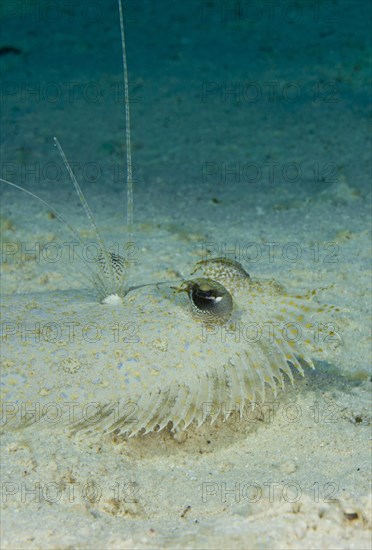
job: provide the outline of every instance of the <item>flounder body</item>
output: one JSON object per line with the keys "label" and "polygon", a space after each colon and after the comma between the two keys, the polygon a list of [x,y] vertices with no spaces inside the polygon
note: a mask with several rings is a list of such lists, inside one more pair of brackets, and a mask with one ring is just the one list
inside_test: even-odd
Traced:
{"label": "flounder body", "polygon": [[[278,283],[252,280],[237,262],[219,259],[196,264],[203,277],[184,282],[178,289],[187,292],[176,292],[170,285],[144,286],[128,293],[121,304],[114,306],[98,304],[82,293],[62,293],[6,296],[3,311],[2,394],[3,398],[2,425],[21,427],[39,422],[53,426],[68,426],[74,430],[83,428],[130,435],[158,431],[168,426],[174,431],[185,429],[195,421],[199,426],[207,419],[214,421],[220,413],[226,418],[233,410],[242,413],[247,405],[264,399],[266,384],[276,391],[277,385],[284,386],[285,374],[292,381],[292,367],[302,372],[302,365],[311,366],[313,316],[325,308],[314,301],[311,293],[303,296],[290,296]],[[209,298],[219,303],[220,292],[228,299],[229,313],[216,314]],[[206,299],[212,314],[198,315],[197,309],[203,310]],[[189,290],[193,284],[196,294]]]}

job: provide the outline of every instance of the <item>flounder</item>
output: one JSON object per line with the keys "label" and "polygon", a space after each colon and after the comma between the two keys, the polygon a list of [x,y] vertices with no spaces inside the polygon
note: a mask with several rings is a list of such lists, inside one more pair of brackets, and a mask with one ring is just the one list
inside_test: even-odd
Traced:
{"label": "flounder", "polygon": [[[276,393],[277,386],[283,387],[285,378],[293,381],[292,368],[303,374],[303,365],[312,367],[314,317],[325,309],[315,301],[313,293],[293,296],[275,281],[261,281],[252,279],[237,262],[221,258],[198,263],[196,267],[204,277],[184,281],[176,290],[169,285],[151,285],[134,289],[117,305],[98,304],[86,294],[60,293],[7,297],[3,327],[2,383],[3,403],[3,424],[19,427],[38,422],[55,426],[68,426],[73,429],[96,429],[128,435],[158,431],[168,426],[173,430],[184,430],[194,422],[199,426],[207,419],[213,421],[221,414],[225,419],[234,411],[242,415],[246,406],[264,400],[266,384]],[[210,294],[210,288],[223,299],[211,305],[209,299],[205,305],[204,296]],[[219,307],[226,299],[228,308]]]}

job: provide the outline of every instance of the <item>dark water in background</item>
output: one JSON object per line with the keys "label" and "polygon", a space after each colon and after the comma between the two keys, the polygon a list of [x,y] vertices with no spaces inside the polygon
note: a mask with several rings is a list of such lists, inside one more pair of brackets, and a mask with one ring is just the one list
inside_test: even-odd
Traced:
{"label": "dark water in background", "polygon": [[[158,221],[167,214],[177,218],[183,207],[191,217],[224,219],[230,213],[253,216],[257,205],[283,197],[302,202],[344,180],[363,195],[369,187],[370,159],[370,93],[371,3],[364,0],[233,1],[169,0],[140,0],[124,2],[129,70],[136,200],[135,219],[144,221],[142,212],[153,206],[159,211]],[[125,177],[124,115],[122,108],[121,51],[116,0],[84,0],[80,2],[14,1],[2,4],[2,46],[16,49],[2,52],[1,61],[4,81],[2,85],[2,152],[3,176],[52,198],[58,194],[60,201],[73,195],[73,190],[65,186],[66,176],[51,139],[57,134],[89,198],[100,207],[115,205]],[[226,205],[227,211],[216,211],[217,204]]]}

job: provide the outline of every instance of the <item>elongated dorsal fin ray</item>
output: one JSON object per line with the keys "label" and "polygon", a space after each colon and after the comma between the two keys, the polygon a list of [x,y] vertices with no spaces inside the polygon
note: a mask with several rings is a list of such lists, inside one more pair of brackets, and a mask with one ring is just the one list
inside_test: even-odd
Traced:
{"label": "elongated dorsal fin ray", "polygon": [[65,165],[66,169],[75,188],[77,194],[97,239],[99,245],[102,253],[106,262],[109,276],[113,282],[115,278],[115,276],[109,252],[106,247],[105,243],[100,233],[96,222],[93,214],[87,202],[79,184],[63,150],[58,139],[54,137],[54,142],[63,161]]}
{"label": "elongated dorsal fin ray", "polygon": [[[117,294],[122,298],[129,290],[127,282],[127,273],[129,265],[121,257],[111,253],[102,237],[92,212],[58,139],[54,136],[54,143],[57,148],[87,217],[93,230],[100,249],[97,260],[98,274],[94,272],[88,261],[82,258],[93,275],[92,280],[102,299],[108,295]],[[133,189],[130,120],[128,73],[125,36],[123,10],[122,1],[118,0],[122,53],[124,90],[124,102],[125,110],[127,175],[126,179],[127,191],[127,238],[130,243],[133,239]],[[40,202],[49,209],[62,224],[75,236],[82,247],[86,245],[82,240],[77,230],[53,207],[49,203],[32,192],[18,185],[3,179],[0,180],[5,183],[26,193]]]}
{"label": "elongated dorsal fin ray", "polygon": [[[34,193],[23,187],[19,185],[4,179],[0,177],[0,181],[27,194],[33,198],[37,200],[51,211],[54,215],[70,232],[78,241],[82,249],[87,245],[81,238],[77,230],[66,220],[64,216],[49,203]],[[77,255],[84,263],[94,277],[95,273],[90,264],[84,257],[75,251]]]}
{"label": "elongated dorsal fin ray", "polygon": [[126,130],[126,148],[127,170],[127,179],[126,183],[127,187],[127,223],[128,241],[132,242],[133,236],[133,189],[132,168],[131,145],[131,135],[130,118],[129,97],[128,72],[127,63],[126,48],[124,24],[122,0],[118,0],[119,15],[121,36],[123,71],[124,89],[125,112]]}

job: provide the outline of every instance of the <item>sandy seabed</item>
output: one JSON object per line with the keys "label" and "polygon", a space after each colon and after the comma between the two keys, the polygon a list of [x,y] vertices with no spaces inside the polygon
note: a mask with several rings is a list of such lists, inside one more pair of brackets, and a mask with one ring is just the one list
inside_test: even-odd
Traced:
{"label": "sandy seabed", "polygon": [[[328,343],[313,372],[309,370],[256,410],[174,434],[165,431],[127,440],[95,432],[75,434],[41,420],[28,428],[4,432],[2,436],[2,548],[196,548],[305,548],[370,549],[371,533],[370,455],[367,445],[370,422],[370,89],[370,7],[368,1],[298,2],[298,14],[284,0],[270,16],[265,2],[256,1],[261,10],[254,14],[247,2],[240,2],[242,12],[226,11],[229,2],[140,1],[127,6],[131,17],[126,26],[130,81],[134,171],[134,236],[138,261],[132,272],[135,282],[170,280],[188,276],[195,263],[206,255],[236,257],[253,277],[274,278],[296,292],[324,287],[321,299],[342,309],[334,322],[339,338]],[[108,243],[121,243],[125,237],[125,149],[124,114],[119,100],[122,78],[116,1],[95,2],[96,12],[89,12],[88,2],[82,2],[72,18],[65,6],[60,12],[44,1],[20,3],[14,13],[2,13],[3,46],[14,47],[0,57],[5,80],[2,97],[2,176],[24,186],[54,205],[86,240],[95,239],[51,140],[58,135]],[[37,293],[52,300],[54,292],[86,291],[87,281],[67,255],[72,238],[50,211],[23,194],[3,185],[1,225],[3,248],[2,279],[3,335],[11,323],[21,321],[7,307],[11,296],[24,303]],[[27,363],[27,338],[13,360]],[[50,261],[53,250],[52,242],[63,252],[58,261]],[[1,362],[5,375],[12,364]]]}

